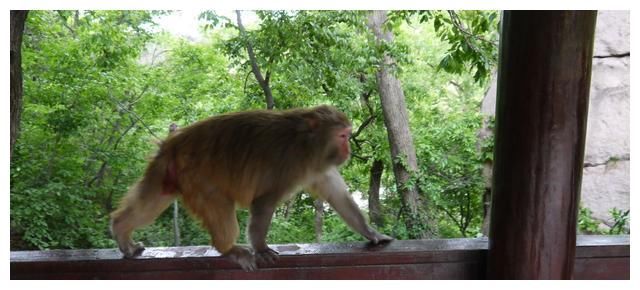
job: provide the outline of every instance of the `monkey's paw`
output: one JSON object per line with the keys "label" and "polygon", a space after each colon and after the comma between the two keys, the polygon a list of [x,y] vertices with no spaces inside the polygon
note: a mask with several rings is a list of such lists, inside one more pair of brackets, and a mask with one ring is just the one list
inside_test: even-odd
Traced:
{"label": "monkey's paw", "polygon": [[248,272],[258,270],[256,263],[255,258],[252,252],[248,249],[244,247],[237,246],[233,246],[233,248],[223,255],[239,265],[243,270]]}
{"label": "monkey's paw", "polygon": [[123,254],[125,258],[133,258],[142,254],[142,253],[145,249],[144,245],[141,241],[137,243],[129,243],[126,247],[122,248],[121,246],[120,250]]}
{"label": "monkey's paw", "polygon": [[261,262],[267,264],[275,264],[279,257],[279,253],[276,251],[272,249],[267,247],[266,249],[262,250],[256,252],[256,258]]}
{"label": "monkey's paw", "polygon": [[389,243],[395,239],[391,237],[384,234],[378,233],[376,232],[373,238],[370,239],[370,242],[374,245]]}

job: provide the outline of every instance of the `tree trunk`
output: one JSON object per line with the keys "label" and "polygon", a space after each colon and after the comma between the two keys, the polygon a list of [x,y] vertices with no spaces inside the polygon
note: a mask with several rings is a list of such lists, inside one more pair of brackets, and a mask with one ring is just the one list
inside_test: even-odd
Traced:
{"label": "tree trunk", "polygon": [[274,102],[271,90],[269,84],[270,73],[267,72],[266,80],[263,76],[260,70],[254,53],[252,44],[250,40],[247,36],[247,34],[241,20],[241,14],[239,10],[236,10],[238,28],[240,32],[242,38],[246,41],[247,51],[254,76],[262,89],[264,93],[267,106],[266,108],[270,110],[274,108]]}
{"label": "tree trunk", "polygon": [[[174,240],[174,246],[180,246],[181,242],[179,224],[179,210],[178,199],[175,199],[173,203],[173,218]],[[173,123],[169,125],[169,135],[173,134],[176,129],[177,131],[177,124]]]}
{"label": "tree trunk", "polygon": [[324,205],[324,201],[320,199],[316,199],[314,202],[315,214],[315,232],[316,242],[321,242],[323,231],[323,221]]}
{"label": "tree trunk", "polygon": [[181,243],[179,223],[179,208],[178,201],[176,198],[173,203],[173,219],[174,239],[174,246],[180,246]]}
{"label": "tree trunk", "polygon": [[10,119],[10,158],[11,160],[14,145],[19,133],[22,107],[23,83],[21,60],[21,47],[25,23],[28,12],[28,10],[11,10],[10,13]]}
{"label": "tree trunk", "polygon": [[488,237],[489,233],[490,226],[491,204],[491,188],[487,187],[486,186],[483,195],[483,222],[482,224],[481,231],[483,235],[484,236]]}
{"label": "tree trunk", "polygon": [[370,181],[368,195],[368,199],[369,215],[370,221],[378,227],[382,227],[384,224],[381,208],[379,194],[381,182],[381,178],[383,171],[384,167],[384,163],[379,159],[375,159],[370,170]]}
{"label": "tree trunk", "polygon": [[[420,224],[430,224],[424,217],[420,217],[419,192],[417,187],[409,185],[412,174],[418,171],[417,158],[409,126],[408,115],[404,96],[400,82],[393,74],[392,69],[394,61],[391,57],[385,54],[381,65],[376,75],[384,118],[390,145],[393,169],[397,188],[402,197],[403,205],[408,212],[408,217],[405,222],[413,238],[423,238],[426,233],[418,229]],[[386,11],[372,11],[369,17],[369,27],[373,32],[378,42],[393,42],[393,36],[391,32],[383,30],[383,25],[387,18]]]}

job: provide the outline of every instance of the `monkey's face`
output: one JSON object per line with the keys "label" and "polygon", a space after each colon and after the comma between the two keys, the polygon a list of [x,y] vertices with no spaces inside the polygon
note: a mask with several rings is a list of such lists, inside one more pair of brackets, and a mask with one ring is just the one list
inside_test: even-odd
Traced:
{"label": "monkey's face", "polygon": [[304,117],[306,121],[306,129],[310,137],[309,142],[321,151],[320,155],[322,159],[318,160],[323,164],[335,166],[340,165],[349,159],[350,153],[349,139],[351,136],[352,129],[351,124],[345,114],[330,106],[319,106],[307,112]]}
{"label": "monkey's face", "polygon": [[345,162],[349,159],[350,155],[350,150],[349,139],[351,135],[352,130],[350,126],[349,127],[340,128],[335,131],[334,136],[335,152],[334,150],[333,156],[334,164],[339,165]]}

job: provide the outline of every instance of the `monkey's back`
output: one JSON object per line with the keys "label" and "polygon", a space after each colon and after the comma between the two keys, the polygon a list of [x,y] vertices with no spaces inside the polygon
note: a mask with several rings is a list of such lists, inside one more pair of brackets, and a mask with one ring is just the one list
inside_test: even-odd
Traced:
{"label": "monkey's back", "polygon": [[300,112],[249,111],[222,115],[209,118],[179,130],[165,141],[160,148],[159,157],[175,160],[175,164],[178,188],[182,194],[223,194],[231,198],[242,206],[248,206],[253,199],[267,192],[286,194],[294,190],[293,185],[304,183],[304,179],[313,171],[313,157],[318,154],[321,147],[305,128],[306,124]]}

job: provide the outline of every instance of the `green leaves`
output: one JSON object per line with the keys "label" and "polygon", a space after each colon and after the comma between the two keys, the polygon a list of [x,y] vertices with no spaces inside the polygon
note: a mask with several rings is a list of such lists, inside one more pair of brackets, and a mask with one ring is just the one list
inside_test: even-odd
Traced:
{"label": "green leaves", "polygon": [[474,79],[477,83],[486,81],[497,61],[498,11],[449,11],[394,11],[390,13],[390,20],[397,22],[403,20],[409,23],[417,18],[420,23],[433,22],[433,28],[441,40],[449,43],[449,48],[440,61],[438,67],[450,73],[465,74],[467,69],[474,70]]}
{"label": "green leaves", "polygon": [[629,228],[630,210],[625,211],[615,208],[613,208],[609,211],[611,215],[614,222],[609,231],[609,234],[617,235],[622,234],[630,234]]}
{"label": "green leaves", "polygon": [[[205,41],[194,43],[165,34],[152,34],[153,16],[164,12],[142,11],[31,11],[24,40],[23,59],[25,94],[21,136],[16,145],[11,166],[11,232],[18,232],[24,248],[79,248],[114,247],[108,232],[108,214],[131,183],[140,176],[155,147],[154,142],[166,136],[168,124],[175,122],[181,127],[214,114],[264,107],[262,91],[251,74],[245,48],[247,39],[252,41],[262,73],[268,74],[278,109],[311,106],[323,103],[333,104],[347,113],[354,124],[353,157],[341,170],[352,192],[367,193],[372,160],[379,159],[386,163],[382,179],[381,205],[389,222],[385,231],[401,238],[411,236],[406,230],[390,164],[389,145],[376,84],[376,73],[384,53],[396,59],[391,68],[403,84],[421,168],[411,180],[423,190],[421,199],[436,205],[427,212],[437,217],[440,236],[473,236],[479,232],[482,184],[478,167],[491,156],[477,152],[475,135],[481,123],[478,107],[484,91],[482,80],[493,70],[498,13],[490,11],[391,11],[387,25],[396,38],[393,44],[373,45],[366,24],[367,11],[257,11],[258,22],[247,26],[248,38],[238,38],[235,22],[208,10],[199,17],[208,22]],[[314,214],[311,199],[305,194],[275,216],[269,242],[312,242],[314,238]],[[171,214],[165,214],[152,226],[136,234],[150,245],[172,245]],[[324,241],[361,240],[328,207],[324,213]],[[208,234],[181,209],[180,224],[183,244],[208,244]],[[247,218],[246,210],[238,214],[243,226]],[[488,140],[485,151],[489,153],[492,142]]]}
{"label": "green leaves", "polygon": [[121,168],[143,167],[141,163],[132,166],[131,161],[136,159],[133,151],[148,150],[149,144],[131,143],[135,146],[120,146],[130,133],[135,132],[133,115],[126,115],[134,110],[133,105],[144,92],[140,83],[148,80],[138,67],[137,59],[151,34],[141,27],[150,24],[154,12],[136,11],[32,11],[27,24],[29,33],[25,34],[23,63],[24,71],[25,98],[21,137],[11,167],[11,213],[12,229],[22,233],[22,240],[31,248],[45,248],[103,247],[112,245],[106,230],[113,191],[123,192],[127,185],[119,185],[123,180],[128,184],[140,171],[123,178]]}
{"label": "green leaves", "polygon": [[206,20],[207,22],[204,27],[207,30],[211,30],[221,25],[225,25],[225,26],[229,25],[233,26],[230,19],[224,16],[219,15],[214,11],[208,10],[201,13],[198,18],[200,20]]}
{"label": "green leaves", "polygon": [[605,221],[609,228],[607,231],[605,226],[601,226],[601,221],[595,219],[592,215],[592,211],[588,208],[581,205],[578,214],[578,231],[583,234],[613,235],[630,234],[629,219],[630,210],[621,210],[617,208],[613,208],[609,210],[611,216],[611,220]]}

